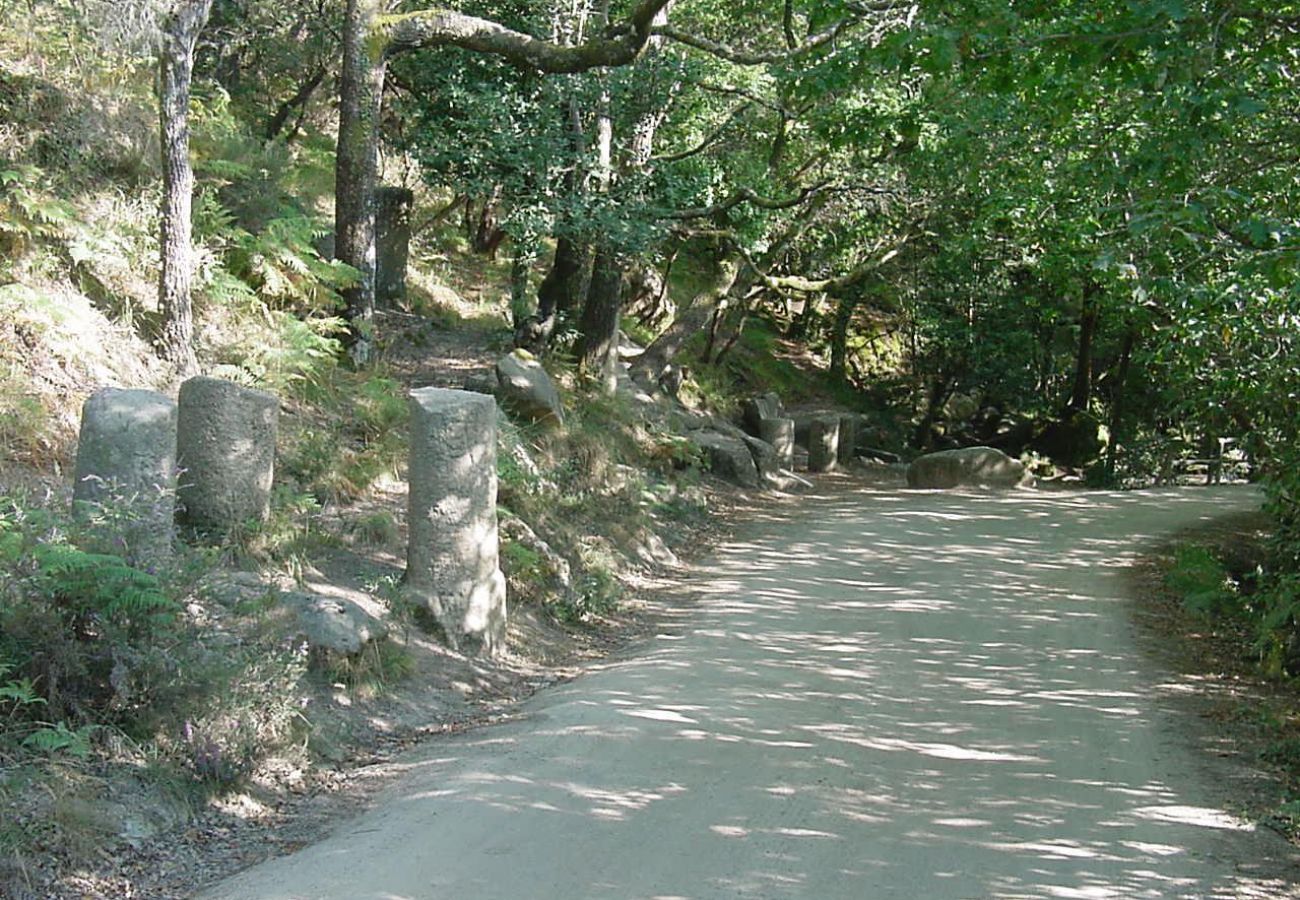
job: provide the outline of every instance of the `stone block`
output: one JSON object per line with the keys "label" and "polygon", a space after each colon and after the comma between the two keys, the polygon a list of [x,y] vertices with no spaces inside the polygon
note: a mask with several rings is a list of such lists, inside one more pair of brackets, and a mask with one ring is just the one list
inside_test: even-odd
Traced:
{"label": "stone block", "polygon": [[74,509],[82,516],[106,510],[117,523],[125,558],[142,567],[170,557],[173,542],[176,489],[177,406],[171,399],[154,391],[107,388],[94,393],[83,406],[74,483]]}
{"label": "stone block", "polygon": [[178,405],[177,455],[180,468],[179,520],[201,532],[218,537],[247,522],[264,520],[268,514],[273,479],[279,402],[273,395],[216,378],[198,376],[188,380],[180,387]]}
{"label": "stone block", "polygon": [[839,427],[840,421],[837,416],[820,416],[811,421],[809,432],[809,455],[808,468],[810,472],[825,472],[835,468],[838,458]]}
{"label": "stone block", "polygon": [[406,595],[435,619],[453,649],[491,654],[504,645],[507,614],[505,580],[498,563],[496,403],[491,396],[438,388],[422,388],[411,392],[411,437],[409,475],[409,538],[405,584]]}
{"label": "stone block", "polygon": [[779,467],[789,470],[793,469],[794,463],[795,437],[795,423],[793,419],[787,418],[767,418],[762,421],[759,435],[762,440],[772,445],[775,450]]}
{"label": "stone block", "polygon": [[856,452],[859,417],[855,414],[847,414],[839,416],[839,428],[837,442],[837,459],[840,465],[847,465],[853,462]]}

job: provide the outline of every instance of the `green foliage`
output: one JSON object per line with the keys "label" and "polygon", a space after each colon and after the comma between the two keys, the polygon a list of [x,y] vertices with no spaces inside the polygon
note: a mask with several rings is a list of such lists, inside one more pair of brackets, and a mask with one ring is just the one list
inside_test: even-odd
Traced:
{"label": "green foliage", "polygon": [[350,531],[357,540],[366,545],[376,547],[393,547],[400,537],[400,530],[397,521],[391,513],[381,510],[364,515],[350,526]]}
{"label": "green foliage", "polygon": [[514,582],[525,583],[535,580],[545,575],[547,567],[543,558],[537,551],[519,542],[507,540],[500,545],[500,562],[505,575]]}
{"label": "green foliage", "polygon": [[1236,611],[1236,594],[1232,579],[1223,564],[1205,547],[1192,544],[1182,544],[1175,549],[1173,564],[1164,577],[1165,585],[1178,594],[1189,611],[1205,617],[1215,617]]}
{"label": "green foliage", "polygon": [[18,257],[30,250],[35,243],[62,236],[75,219],[75,213],[70,204],[51,195],[39,186],[46,180],[44,173],[35,165],[19,165],[9,168],[0,167],[0,255]]}
{"label": "green foliage", "polygon": [[409,678],[415,672],[416,666],[414,657],[406,647],[390,639],[368,642],[357,655],[331,655],[323,661],[321,674],[332,683],[336,683],[363,695],[374,696]]}
{"label": "green foliage", "polygon": [[284,567],[292,574],[299,576],[312,554],[332,539],[320,525],[320,503],[312,494],[300,492],[285,484],[279,484],[273,489],[269,513],[263,521],[251,520],[231,532],[227,538],[227,545],[238,560],[256,565],[276,564]]}

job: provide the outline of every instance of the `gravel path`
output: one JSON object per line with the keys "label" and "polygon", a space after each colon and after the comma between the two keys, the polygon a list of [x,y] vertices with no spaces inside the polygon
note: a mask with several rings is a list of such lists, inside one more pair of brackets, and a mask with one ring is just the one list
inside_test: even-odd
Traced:
{"label": "gravel path", "polygon": [[681,629],[663,633],[640,658],[613,663],[529,700],[519,721],[430,744],[408,760],[406,776],[372,812],[342,825],[331,839],[250,871],[202,895],[209,900],[508,898],[1123,898],[1300,896],[1292,847],[1234,817],[1224,791],[1185,737],[1194,724],[1161,701],[1161,673],[1135,647],[1120,573],[1143,543],[1213,516],[1257,503],[1247,489],[1220,488],[1120,494],[849,492],[759,517],[700,566],[688,585],[703,599]]}

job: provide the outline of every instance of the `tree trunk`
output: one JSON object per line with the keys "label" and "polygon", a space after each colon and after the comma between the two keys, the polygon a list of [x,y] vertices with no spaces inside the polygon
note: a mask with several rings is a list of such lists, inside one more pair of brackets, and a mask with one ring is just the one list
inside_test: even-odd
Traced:
{"label": "tree trunk", "polygon": [[373,345],[373,317],[375,305],[375,190],[378,162],[378,125],[385,68],[382,52],[376,48],[372,33],[376,17],[382,10],[382,0],[347,0],[343,40],[343,62],[341,71],[336,172],[335,256],[361,273],[357,285],[342,291],[348,328],[344,342],[353,365],[362,366],[369,362]]}
{"label": "tree trunk", "polygon": [[1122,422],[1126,397],[1126,389],[1132,357],[1136,346],[1137,333],[1135,328],[1130,327],[1124,338],[1118,365],[1114,390],[1112,394],[1108,427],[1110,438],[1104,465],[1106,486],[1112,486],[1114,482]]}
{"label": "tree trunk", "polygon": [[582,335],[579,351],[580,367],[589,373],[607,379],[612,375],[621,313],[623,262],[614,248],[602,245],[597,250],[593,261],[591,281],[582,313],[580,329]]}
{"label": "tree trunk", "polygon": [[191,219],[194,176],[189,157],[188,111],[195,45],[211,11],[212,0],[187,0],[175,8],[164,24],[160,57],[160,115],[163,181],[163,194],[160,221],[160,257],[159,305],[162,317],[159,351],[183,379],[200,371],[193,345],[193,312],[191,292],[195,265],[193,248]]}
{"label": "tree trunk", "polygon": [[708,288],[698,293],[667,329],[653,341],[632,364],[631,375],[647,384],[655,385],[689,340],[705,326],[721,302],[737,283],[740,270],[739,257],[728,256],[716,264],[714,275]]}
{"label": "tree trunk", "polygon": [[849,291],[839,298],[834,318],[831,339],[830,373],[833,380],[842,384],[847,382],[847,340],[850,324],[860,301],[860,295],[855,291]]}
{"label": "tree trunk", "polygon": [[1096,300],[1097,289],[1090,287],[1085,292],[1080,318],[1080,331],[1075,373],[1071,397],[1068,405],[1069,409],[1083,411],[1088,408],[1092,387],[1093,352],[1099,317],[1099,309]]}
{"label": "tree trunk", "polygon": [[339,127],[336,160],[335,256],[360,272],[359,284],[343,293],[349,328],[345,341],[350,357],[358,366],[368,361],[371,352],[374,299],[374,207],[373,190],[377,175],[379,114],[386,61],[391,54],[431,47],[454,46],[500,58],[513,66],[544,73],[573,73],[626,64],[634,60],[650,40],[653,19],[669,0],[642,0],[630,11],[626,20],[577,46],[567,47],[551,43],[491,21],[441,7],[410,11],[376,27],[385,6],[383,0],[346,0],[343,28],[343,63],[340,70]]}
{"label": "tree trunk", "polygon": [[551,267],[538,289],[538,317],[544,320],[558,314],[564,314],[576,307],[578,298],[585,297],[584,284],[587,280],[584,274],[590,263],[590,256],[578,242],[571,238],[563,236],[557,239],[553,262]]}
{"label": "tree trunk", "polygon": [[939,372],[931,379],[926,409],[914,432],[913,445],[919,451],[929,450],[932,442],[934,422],[951,394],[955,382],[949,373]]}
{"label": "tree trunk", "polygon": [[302,83],[293,95],[281,103],[274,114],[268,119],[264,131],[265,140],[272,141],[277,138],[284,129],[295,110],[305,108],[313,94],[323,81],[328,70],[322,65]]}

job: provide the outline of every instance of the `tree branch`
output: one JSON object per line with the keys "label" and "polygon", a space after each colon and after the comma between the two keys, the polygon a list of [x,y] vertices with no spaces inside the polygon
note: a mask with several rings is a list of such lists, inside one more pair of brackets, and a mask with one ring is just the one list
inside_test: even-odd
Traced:
{"label": "tree branch", "polygon": [[664,213],[662,219],[685,220],[701,218],[710,218],[745,203],[749,203],[760,208],[770,210],[781,210],[793,208],[802,204],[832,187],[832,182],[823,182],[799,190],[795,195],[785,198],[770,198],[759,195],[753,189],[746,187],[738,189],[728,200],[705,207],[698,207]]}
{"label": "tree branch", "polygon": [[633,61],[642,51],[651,37],[651,26],[656,16],[671,0],[641,0],[627,20],[608,29],[602,35],[571,46],[551,42],[503,26],[495,22],[449,9],[429,9],[380,17],[375,29],[383,39],[379,52],[384,58],[408,51],[437,46],[452,46],[496,56],[516,67],[551,74],[569,74],[597,68],[618,66]]}
{"label": "tree branch", "polygon": [[[867,261],[843,275],[822,279],[810,279],[800,276],[772,276],[765,273],[743,248],[736,246],[743,258],[758,274],[757,281],[769,289],[780,291],[794,291],[802,293],[825,293],[832,294],[858,284],[868,276],[886,265],[898,256],[904,247],[918,233],[909,230],[885,252],[878,256],[874,255]],[[883,246],[875,249],[881,250]]]}
{"label": "tree branch", "polygon": [[707,149],[719,140],[732,123],[749,109],[753,104],[748,102],[739,105],[731,111],[718,127],[691,148],[673,153],[665,154],[658,154],[651,157],[652,162],[677,162],[698,154]]}

